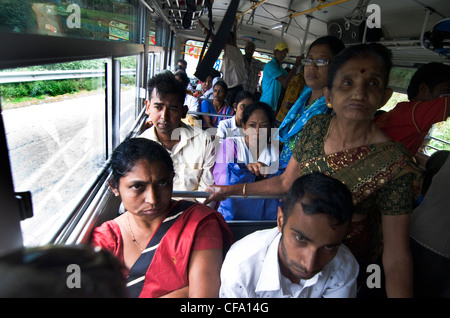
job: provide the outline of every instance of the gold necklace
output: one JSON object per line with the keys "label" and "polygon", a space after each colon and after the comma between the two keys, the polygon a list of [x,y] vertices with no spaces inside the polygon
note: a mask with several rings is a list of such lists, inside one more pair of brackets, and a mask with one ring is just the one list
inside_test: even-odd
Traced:
{"label": "gold necklace", "polygon": [[132,238],[132,240],[141,250],[142,251],[144,250],[136,240],[132,230],[131,225],[129,219],[129,212],[125,212],[127,213],[127,221],[129,228],[130,233]]}
{"label": "gold necklace", "polygon": [[[368,145],[372,138],[375,131],[375,126],[373,122],[371,122],[371,130],[367,137],[366,138],[364,145]],[[333,117],[330,123],[326,134],[324,138],[324,143],[325,143],[328,137],[330,132],[334,127],[336,122],[335,117]]]}

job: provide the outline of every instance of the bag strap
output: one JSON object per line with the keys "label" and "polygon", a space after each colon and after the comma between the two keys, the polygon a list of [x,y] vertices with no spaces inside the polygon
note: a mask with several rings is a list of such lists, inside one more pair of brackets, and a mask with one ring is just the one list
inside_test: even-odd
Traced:
{"label": "bag strap", "polygon": [[147,246],[138,259],[130,269],[127,281],[128,292],[131,297],[138,298],[144,285],[146,274],[150,266],[156,251],[162,239],[177,219],[186,209],[195,204],[195,202],[187,201],[180,201],[169,213],[165,219],[163,220]]}
{"label": "bag strap", "polygon": [[239,5],[240,0],[231,0],[231,1],[216,35],[213,40],[210,46],[210,49],[206,52],[205,56],[200,59],[196,70],[195,75],[199,80],[204,81],[209,73],[220,54],[228,38],[229,33],[231,30],[235,20],[237,9]]}

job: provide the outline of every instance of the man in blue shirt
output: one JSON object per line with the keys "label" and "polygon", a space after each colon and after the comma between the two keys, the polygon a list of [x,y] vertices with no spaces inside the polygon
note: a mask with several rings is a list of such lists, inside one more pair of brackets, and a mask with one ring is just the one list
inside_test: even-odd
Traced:
{"label": "man in blue shirt", "polygon": [[267,63],[263,70],[262,89],[262,94],[260,101],[264,102],[271,106],[275,113],[277,109],[278,100],[280,96],[282,87],[285,90],[291,78],[295,75],[297,67],[301,65],[301,56],[297,57],[293,67],[289,73],[283,69],[282,64],[283,60],[286,58],[289,48],[285,42],[279,42],[274,49],[274,56],[272,60]]}

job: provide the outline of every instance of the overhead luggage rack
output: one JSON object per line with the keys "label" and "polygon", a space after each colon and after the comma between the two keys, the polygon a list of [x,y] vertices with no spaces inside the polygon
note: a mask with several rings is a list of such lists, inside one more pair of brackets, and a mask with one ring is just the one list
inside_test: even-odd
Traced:
{"label": "overhead luggage rack", "polygon": [[153,5],[158,5],[161,10],[164,14],[169,20],[172,26],[177,29],[194,30],[196,25],[196,21],[201,17],[208,7],[207,4],[211,2],[207,0],[162,0],[156,1],[152,0],[149,2],[155,4]]}

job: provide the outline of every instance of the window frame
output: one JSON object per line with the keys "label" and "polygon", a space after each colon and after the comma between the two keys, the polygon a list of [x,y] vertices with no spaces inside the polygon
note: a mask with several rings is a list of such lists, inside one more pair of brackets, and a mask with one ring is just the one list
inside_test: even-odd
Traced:
{"label": "window frame", "polygon": [[[110,172],[110,155],[120,142],[120,62],[115,58],[130,56],[137,56],[136,71],[136,87],[138,91],[136,95],[135,109],[136,119],[126,137],[131,137],[137,134],[145,123],[144,92],[148,78],[153,74],[148,74],[148,70],[153,71],[153,67],[148,65],[150,55],[154,52],[161,52],[163,48],[149,44],[149,36],[143,36],[150,33],[151,26],[150,13],[140,2],[135,2],[134,11],[130,14],[136,15],[139,33],[137,37],[143,43],[136,43],[41,35],[0,31],[0,41],[4,44],[0,54],[0,70],[46,64],[105,58],[108,60],[105,71],[106,83],[105,113],[106,119],[106,156],[104,165],[93,178],[92,184],[86,184],[85,190],[79,202],[58,229],[49,229],[49,236],[42,244],[74,244],[85,240],[86,231],[101,218],[105,208],[109,203],[111,194],[108,190],[107,182]],[[13,218],[17,228],[11,227],[14,233],[8,233],[8,238],[1,235],[2,241],[12,241],[4,250],[23,246],[23,239],[20,224],[20,211],[16,208],[18,202],[14,195],[14,187],[11,181],[9,192],[5,190],[1,200],[7,206],[11,206],[2,218],[2,222],[8,218]],[[1,150],[6,152],[7,160],[0,163],[0,170],[11,173],[7,144]],[[3,128],[3,139],[7,135]]]}

